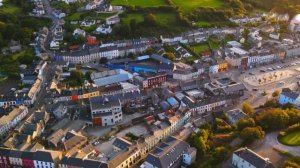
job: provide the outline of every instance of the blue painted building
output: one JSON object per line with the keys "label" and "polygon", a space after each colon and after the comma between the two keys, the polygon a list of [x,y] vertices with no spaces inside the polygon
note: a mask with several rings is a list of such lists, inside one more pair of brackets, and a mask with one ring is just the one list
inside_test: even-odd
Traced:
{"label": "blue painted building", "polygon": [[282,92],[279,97],[278,100],[280,105],[284,105],[288,103],[292,104],[296,106],[299,106],[300,104],[300,95],[298,93],[291,91],[284,91],[286,92]]}

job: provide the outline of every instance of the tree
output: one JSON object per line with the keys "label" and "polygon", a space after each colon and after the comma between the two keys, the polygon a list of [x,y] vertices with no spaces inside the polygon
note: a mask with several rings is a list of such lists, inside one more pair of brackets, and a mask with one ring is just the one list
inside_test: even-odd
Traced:
{"label": "tree", "polygon": [[263,81],[260,79],[258,79],[259,84]]}
{"label": "tree", "polygon": [[277,90],[272,93],[272,97],[274,97],[274,98],[279,96],[280,92]]}
{"label": "tree", "polygon": [[174,53],[170,52],[168,52],[164,54],[164,58],[165,57],[171,60],[175,60],[176,57]]}
{"label": "tree", "polygon": [[144,24],[150,26],[156,26],[157,25],[157,21],[156,16],[151,13],[149,14],[147,14],[144,18]]}
{"label": "tree", "polygon": [[290,103],[285,103],[287,104],[284,104],[282,108],[285,109],[296,109],[296,106]]}
{"label": "tree", "polygon": [[130,22],[130,27],[131,33],[133,37],[135,36],[136,28],[137,28],[137,24],[136,19],[131,19]]}
{"label": "tree", "polygon": [[108,61],[107,57],[101,57],[99,61],[100,64],[106,64]]}
{"label": "tree", "polygon": [[260,112],[255,118],[258,124],[265,130],[271,130],[285,128],[289,122],[290,117],[286,111],[278,108],[271,108],[273,109],[268,109]]}
{"label": "tree", "polygon": [[222,146],[218,146],[220,147],[217,147],[214,149],[213,156],[216,162],[220,162],[224,160],[229,152],[229,151],[226,147]]}
{"label": "tree", "polygon": [[261,127],[257,126],[259,127],[247,127],[242,130],[240,134],[241,138],[245,140],[247,142],[251,142],[256,139],[263,139],[265,134]]}
{"label": "tree", "polygon": [[247,102],[243,102],[242,104],[242,108],[241,106],[243,112],[250,116],[252,116],[252,115],[254,111],[253,107],[248,103]]}
{"label": "tree", "polygon": [[247,127],[253,127],[255,126],[255,122],[253,118],[241,118],[241,120],[240,118],[236,124],[237,125],[237,129],[241,131],[242,130]]}
{"label": "tree", "polygon": [[296,162],[289,160],[288,160],[284,162],[283,168],[299,168],[300,166],[300,164],[297,164]]}
{"label": "tree", "polygon": [[91,81],[91,77],[92,71],[87,71],[85,74],[85,79],[89,81]]}
{"label": "tree", "polygon": [[278,107],[278,103],[276,99],[269,99],[271,100],[267,100],[264,105],[264,107],[267,107],[265,108],[270,107],[274,107],[272,108]]}

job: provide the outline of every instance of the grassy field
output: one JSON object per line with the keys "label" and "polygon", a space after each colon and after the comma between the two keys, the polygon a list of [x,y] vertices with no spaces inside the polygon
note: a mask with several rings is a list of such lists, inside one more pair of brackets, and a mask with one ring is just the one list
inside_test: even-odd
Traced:
{"label": "grassy field", "polygon": [[224,3],[220,0],[172,0],[175,5],[177,6],[181,9],[186,13],[190,12],[196,8],[200,7],[215,8],[221,7],[223,4]]}
{"label": "grassy field", "polygon": [[0,9],[0,13],[1,11],[8,14],[15,15],[20,14],[22,11],[20,8],[9,4],[4,4],[4,6]]}
{"label": "grassy field", "polygon": [[206,43],[202,43],[200,44],[192,45],[190,46],[191,50],[195,52],[196,54],[200,54],[201,52],[208,51],[210,50],[209,45]]}
{"label": "grassy field", "polygon": [[300,146],[300,131],[294,131],[296,132],[287,133],[287,135],[280,137],[278,137],[278,140],[283,144],[290,146]]}
{"label": "grassy field", "polygon": [[128,6],[132,6],[149,7],[156,7],[164,5],[167,5],[164,0],[112,0],[112,5],[117,5]]}
{"label": "grassy field", "polygon": [[[176,16],[174,13],[155,13],[154,15],[156,18],[159,25],[164,26],[174,26],[178,24]],[[140,23],[144,21],[144,14],[140,13],[131,13],[133,14],[128,14],[127,16],[122,19],[124,20],[122,20],[124,24],[129,24],[130,20],[132,19],[136,19],[137,23]]]}
{"label": "grassy field", "polygon": [[65,20],[70,21],[75,20],[92,19],[99,20],[103,20],[110,16],[114,15],[116,13],[100,13],[98,14],[94,11],[86,11],[82,12],[77,12],[70,15],[65,18]]}

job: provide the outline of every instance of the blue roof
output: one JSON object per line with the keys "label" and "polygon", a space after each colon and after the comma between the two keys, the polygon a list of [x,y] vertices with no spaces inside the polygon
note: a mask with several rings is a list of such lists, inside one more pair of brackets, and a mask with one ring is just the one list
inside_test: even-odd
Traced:
{"label": "blue roof", "polygon": [[170,107],[170,105],[165,101],[163,101],[160,103],[160,107],[164,110],[168,110]]}
{"label": "blue roof", "polygon": [[167,99],[167,101],[171,106],[175,106],[179,104],[179,102],[173,97],[171,97]]}

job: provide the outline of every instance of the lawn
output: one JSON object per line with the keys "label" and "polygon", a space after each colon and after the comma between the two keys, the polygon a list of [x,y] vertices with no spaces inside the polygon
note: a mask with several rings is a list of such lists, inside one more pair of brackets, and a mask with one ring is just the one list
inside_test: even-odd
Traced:
{"label": "lawn", "polygon": [[199,43],[201,44],[192,45],[190,46],[191,50],[195,52],[196,54],[200,54],[202,52],[209,51],[210,49],[208,44],[206,43]]}
{"label": "lawn", "polygon": [[186,13],[190,12],[196,8],[200,7],[211,8],[217,8],[222,6],[223,4],[224,3],[220,0],[172,0],[174,4],[180,8],[185,13]]}
{"label": "lawn", "polygon": [[[154,13],[155,18],[156,16],[157,21],[160,26],[174,26],[178,25],[177,19],[175,14],[173,13]],[[136,19],[136,22],[139,23],[143,22],[144,20],[144,14],[140,13],[131,13],[133,14],[129,14],[125,17],[122,20],[124,24],[129,24],[131,19]]]}
{"label": "lawn", "polygon": [[279,142],[280,142],[285,145],[292,146],[300,146],[300,131],[297,131],[288,133],[284,136],[279,136],[278,138]]}
{"label": "lawn", "polygon": [[20,14],[22,11],[22,9],[13,5],[9,4],[4,4],[4,5],[0,10],[1,11],[8,14],[15,15]]}
{"label": "lawn", "polygon": [[130,6],[134,6],[147,7],[156,7],[160,6],[167,5],[165,1],[166,0],[112,0],[112,5]]}
{"label": "lawn", "polygon": [[108,17],[113,15],[116,13],[100,13],[98,14],[94,11],[86,11],[82,12],[77,12],[70,15],[65,18],[65,20],[70,21],[76,20],[91,19],[100,20],[104,20]]}

